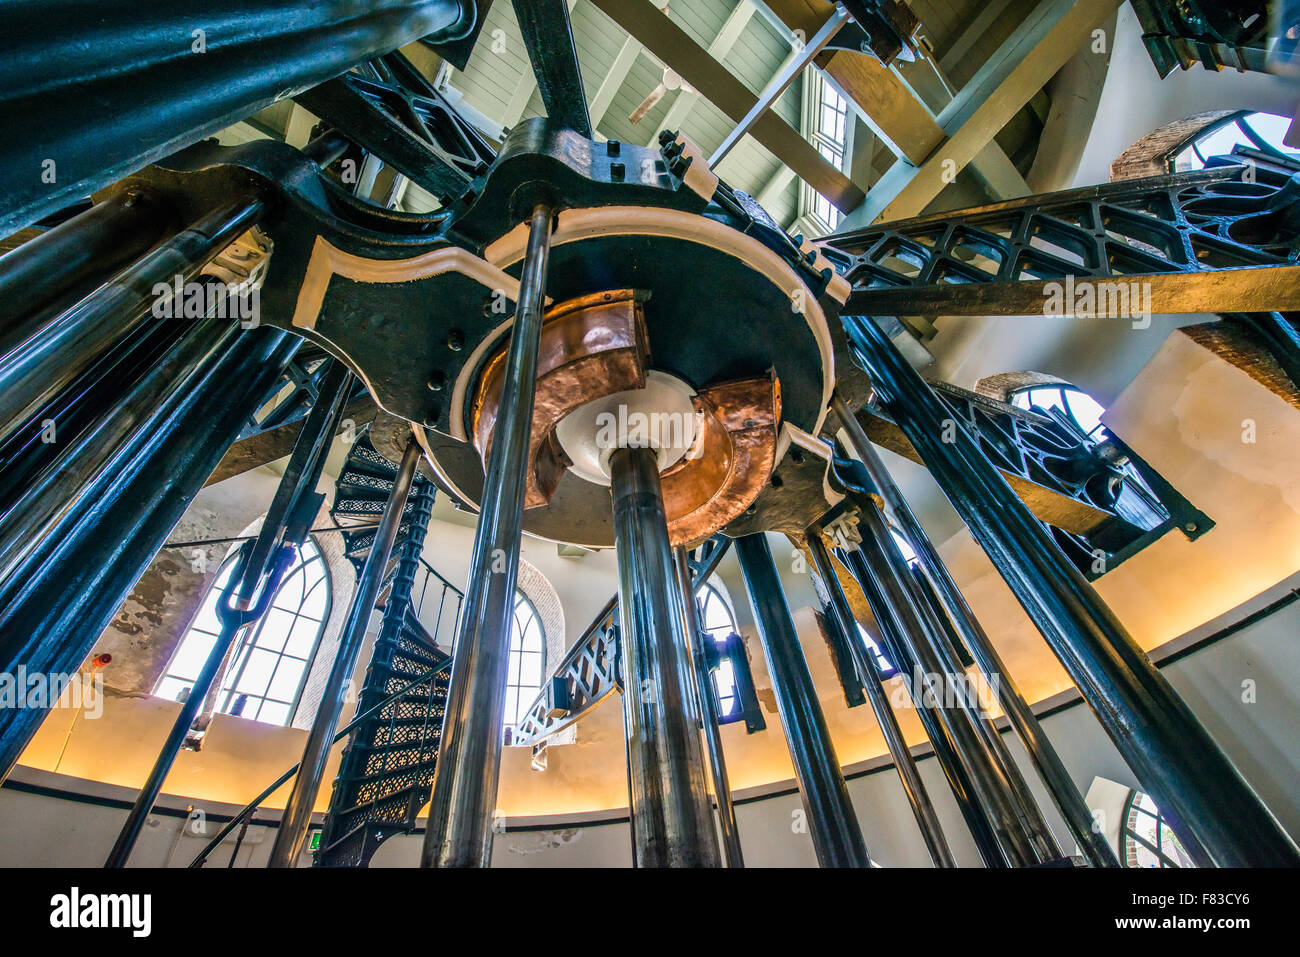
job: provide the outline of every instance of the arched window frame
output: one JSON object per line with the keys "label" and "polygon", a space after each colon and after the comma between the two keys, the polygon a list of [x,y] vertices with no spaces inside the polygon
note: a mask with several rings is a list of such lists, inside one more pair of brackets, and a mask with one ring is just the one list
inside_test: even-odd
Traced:
{"label": "arched window frame", "polygon": [[[1141,857],[1144,852],[1154,857],[1161,869],[1195,867],[1194,863],[1187,854],[1163,815],[1150,797],[1142,791],[1132,789],[1125,803],[1121,828],[1119,853],[1126,866],[1135,868],[1157,866],[1141,863]],[[1141,826],[1148,821],[1152,822],[1146,827]]]}
{"label": "arched window frame", "polygon": [[546,676],[543,672],[546,656],[546,643],[542,620],[531,600],[521,590],[517,590],[512,613],[512,628],[504,718],[506,728],[513,732],[536,698]]}
{"label": "arched window frame", "polygon": [[[696,591],[696,600],[700,610],[700,630],[702,638],[706,636],[720,645],[730,634],[739,633],[734,610],[722,589],[716,585],[714,579],[710,578],[700,584]],[[714,673],[714,678],[721,718],[732,717],[737,705],[737,688],[733,665],[725,656]]]}
{"label": "arched window frame", "polygon": [[[215,705],[215,713],[230,714],[243,697],[238,716],[271,724],[289,726],[300,703],[306,681],[319,648],[333,604],[329,568],[317,544],[310,537],[298,550],[296,561],[284,577],[265,615],[239,637],[238,651],[223,674]],[[237,548],[228,555],[154,688],[154,695],[178,701],[182,691],[193,683],[221,628],[215,609],[226,583],[234,571],[238,557]],[[244,681],[264,672],[266,680],[257,694]],[[316,628],[294,633],[302,623],[314,624]],[[247,666],[256,659],[259,669],[251,676]],[[307,631],[311,631],[310,640],[303,640]],[[301,590],[295,595],[292,590],[296,585]]]}
{"label": "arched window frame", "polygon": [[1300,151],[1286,146],[1283,141],[1290,120],[1286,117],[1271,113],[1241,111],[1198,130],[1191,140],[1184,142],[1169,154],[1168,162],[1171,173],[1203,169],[1211,157],[1231,154],[1235,146],[1240,145],[1260,151],[1269,156],[1292,160],[1300,159]]}
{"label": "arched window frame", "polygon": [[1032,385],[1013,391],[1007,400],[1016,407],[1028,410],[1035,408],[1046,410],[1059,408],[1090,442],[1103,442],[1110,436],[1099,419],[1105,410],[1096,400],[1082,390],[1067,383],[1053,383]]}

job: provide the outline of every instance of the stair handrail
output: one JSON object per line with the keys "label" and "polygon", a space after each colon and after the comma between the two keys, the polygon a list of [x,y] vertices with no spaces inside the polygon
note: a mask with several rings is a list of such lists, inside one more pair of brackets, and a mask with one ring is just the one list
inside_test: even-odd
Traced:
{"label": "stair handrail", "polygon": [[[285,772],[232,818],[205,846],[188,866],[188,869],[200,868],[205,864],[208,857],[234,829],[273,793],[293,777],[299,769],[299,764],[295,764]],[[400,688],[355,717],[334,736],[331,743],[336,743],[379,710],[417,686],[431,680],[451,666],[452,658],[448,658]]]}

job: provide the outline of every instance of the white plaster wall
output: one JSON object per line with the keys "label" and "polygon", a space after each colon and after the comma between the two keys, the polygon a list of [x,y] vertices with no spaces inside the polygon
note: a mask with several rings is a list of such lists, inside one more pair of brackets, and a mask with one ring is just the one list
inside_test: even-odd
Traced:
{"label": "white plaster wall", "polygon": [[[1294,717],[1299,706],[1300,648],[1294,638],[1300,627],[1300,601],[1165,666],[1162,670],[1288,830],[1300,837],[1300,737],[1294,733]],[[6,788],[0,790],[0,866],[99,866],[127,811]],[[495,841],[493,865],[500,867],[630,866],[630,835],[625,822],[596,823],[585,820],[515,820]],[[883,866],[930,866],[892,765],[849,776],[848,787],[873,859]],[[800,804],[796,793],[742,794],[736,812],[747,866],[816,866],[810,837],[791,827]],[[1131,787],[1138,784],[1085,705],[1079,704],[1047,716],[1042,724],[1081,791],[1087,793],[1097,776]],[[204,843],[201,838],[183,831],[184,818],[153,815],[133,859],[133,866],[184,866]],[[979,866],[979,860],[933,757],[923,757],[918,765],[961,866]],[[123,800],[131,795],[130,790],[20,769],[15,779]],[[387,841],[372,866],[416,866],[422,837],[419,833]],[[1070,849],[1069,837],[1011,734],[1005,736],[1058,838]],[[1186,638],[1190,641],[1235,620],[1300,584],[1299,576]],[[269,847],[269,828],[254,827],[237,863],[259,867]],[[1256,681],[1256,701],[1242,702],[1242,680]],[[195,802],[214,813],[229,812],[231,805]],[[230,850],[223,848],[213,857],[213,866],[224,866]],[[187,803],[167,797],[163,805],[183,811]],[[872,720],[864,705],[855,710],[864,723]],[[776,784],[778,790],[793,787],[788,781]]]}

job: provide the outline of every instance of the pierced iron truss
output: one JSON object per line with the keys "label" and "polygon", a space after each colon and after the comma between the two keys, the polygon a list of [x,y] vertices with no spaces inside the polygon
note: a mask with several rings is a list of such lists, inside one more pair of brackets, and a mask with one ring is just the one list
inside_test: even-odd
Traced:
{"label": "pierced iron truss", "polygon": [[473,178],[485,171],[496,153],[493,147],[481,133],[462,119],[445,99],[402,54],[394,52],[371,61],[352,71],[297,96],[297,102],[337,129],[346,131],[347,137],[446,204],[462,195]]}
{"label": "pierced iron truss", "polygon": [[574,723],[601,703],[610,693],[622,692],[621,655],[616,596],[610,600],[554,669],[538,697],[516,729],[511,742],[516,745],[537,745]]}
{"label": "pierced iron truss", "polygon": [[[1286,309],[1300,308],[1300,231],[1296,214],[1300,185],[1293,176],[1254,162],[1082,188],[828,236],[828,257],[838,250],[850,255],[834,258],[854,287],[844,314],[879,315],[1043,315],[1050,305],[1044,283],[1072,278],[1138,280],[1150,285],[1150,313],[1254,311],[1253,303]],[[1110,295],[1108,289],[1090,305],[1088,315],[1140,316],[1128,295]],[[1081,311],[1069,304],[1062,314]]]}
{"label": "pierced iron truss", "polygon": [[[954,424],[966,430],[1023,501],[1049,529],[1059,545],[1086,576],[1094,580],[1175,527],[1193,541],[1215,525],[1116,437],[1098,441],[1082,433],[1067,417],[1026,410],[941,382],[930,382],[931,387],[948,409]],[[857,414],[872,442],[921,464],[919,455],[884,409],[873,402]]]}

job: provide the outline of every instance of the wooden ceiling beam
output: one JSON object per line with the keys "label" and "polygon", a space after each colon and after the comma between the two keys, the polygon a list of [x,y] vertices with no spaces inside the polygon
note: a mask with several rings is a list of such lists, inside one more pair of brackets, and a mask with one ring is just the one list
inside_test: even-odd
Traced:
{"label": "wooden ceiling beam", "polygon": [[[734,121],[741,122],[758,101],[758,97],[666,15],[647,0],[592,0],[595,5],[700,93]],[[818,192],[845,213],[858,207],[864,198],[864,192],[818,152],[816,148],[775,114],[768,112],[755,121],[749,134]]]}

